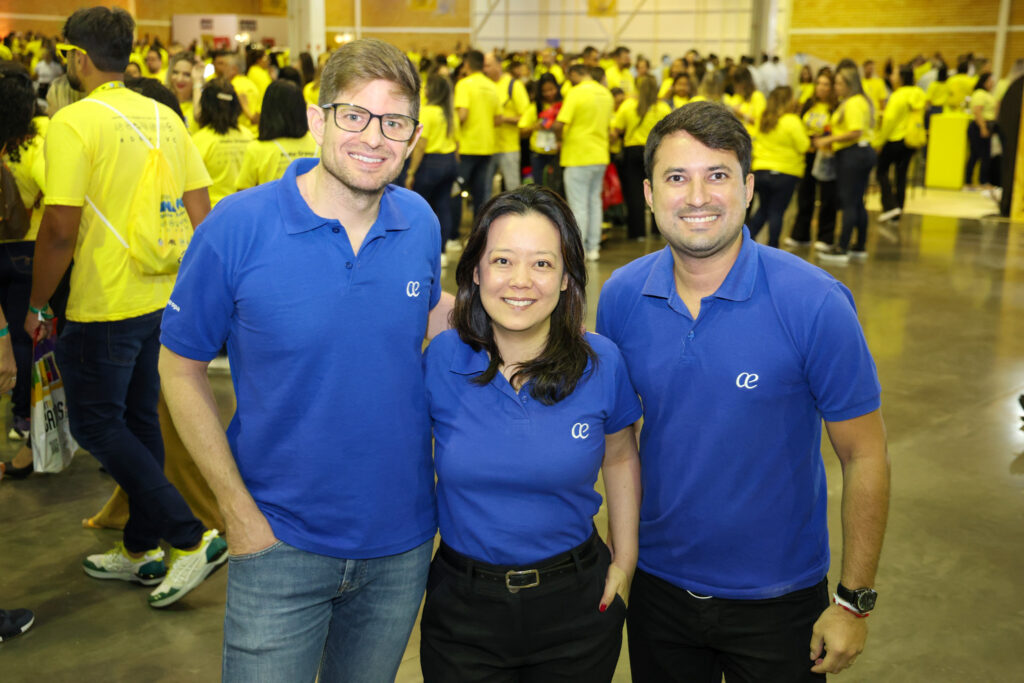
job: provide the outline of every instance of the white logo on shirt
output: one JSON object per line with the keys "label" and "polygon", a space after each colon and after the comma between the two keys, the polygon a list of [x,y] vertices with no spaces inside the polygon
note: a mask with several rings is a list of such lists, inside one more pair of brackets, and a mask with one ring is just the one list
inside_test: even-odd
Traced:
{"label": "white logo on shirt", "polygon": [[168,306],[177,312],[180,312],[180,307],[171,300],[168,301]]}
{"label": "white logo on shirt", "polygon": [[406,292],[407,296],[411,298],[418,297],[420,292],[420,283],[417,281],[408,281],[406,288]]}
{"label": "white logo on shirt", "polygon": [[738,375],[736,379],[736,386],[739,388],[751,390],[756,388],[758,385],[759,375],[755,373],[743,372]]}
{"label": "white logo on shirt", "polygon": [[589,435],[589,424],[583,423],[577,423],[573,425],[571,432],[572,438],[577,439],[587,439]]}

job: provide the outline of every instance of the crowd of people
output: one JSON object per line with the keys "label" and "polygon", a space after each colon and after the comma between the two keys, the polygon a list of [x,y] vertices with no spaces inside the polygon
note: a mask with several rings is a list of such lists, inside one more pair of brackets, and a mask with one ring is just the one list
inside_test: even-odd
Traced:
{"label": "crowd of people", "polygon": [[[458,49],[451,55],[406,54],[382,40],[357,40],[291,68],[277,51],[230,53],[136,40],[130,14],[97,6],[72,13],[58,42],[8,35],[0,64],[0,135],[5,160],[30,218],[25,234],[1,243],[0,391],[12,390],[13,438],[26,434],[31,342],[55,333],[73,435],[123,487],[130,504],[121,542],[81,564],[90,577],[153,586],[147,604],[160,609],[181,599],[230,561],[224,631],[223,680],[393,680],[424,594],[419,661],[426,681],[490,680],[498,676],[610,681],[628,618],[630,663],[635,680],[818,680],[851,666],[864,647],[887,511],[888,465],[877,375],[850,293],[836,278],[777,247],[813,244],[823,263],[863,258],[869,224],[863,196],[875,171],[887,221],[900,219],[910,159],[926,138],[928,113],[969,110],[972,152],[964,179],[991,184],[992,108],[1000,90],[982,61],[965,56],[952,77],[939,56],[875,72],[872,61],[801,70],[794,83],[782,60],[687,55],[656,67],[628,49],[508,53]],[[612,168],[621,178],[628,239],[660,235],[667,245],[617,270],[600,291],[596,334],[583,331],[589,261],[599,260],[605,214],[601,193]],[[168,205],[196,228],[178,266],[152,273],[124,240],[148,240],[164,219],[164,201],[140,214],[154,154],[176,195]],[[162,392],[178,435],[216,497],[230,544],[200,519],[166,474],[158,403]],[[831,591],[821,421],[843,467],[841,581]],[[208,364],[226,347],[238,409],[225,434],[207,376]],[[29,610],[0,610],[0,638],[14,637],[33,624]],[[0,472],[16,480],[33,471],[29,443]],[[454,295],[441,290],[441,273],[451,249],[459,250]],[[609,529],[595,530],[598,475],[604,479]],[[472,226],[462,239],[463,193],[471,200]],[[785,214],[796,193],[796,222],[783,240]],[[754,240],[767,223],[767,247]]]}

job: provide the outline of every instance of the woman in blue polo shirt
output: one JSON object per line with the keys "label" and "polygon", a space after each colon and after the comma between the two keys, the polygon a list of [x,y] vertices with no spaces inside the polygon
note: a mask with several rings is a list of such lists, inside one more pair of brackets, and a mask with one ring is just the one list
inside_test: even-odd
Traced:
{"label": "woman in blue polo shirt", "polygon": [[[549,190],[531,184],[493,198],[482,210],[456,270],[457,291],[452,329],[434,338],[424,357],[426,385],[434,433],[439,521],[442,543],[432,563],[421,627],[421,663],[425,681],[480,681],[526,674],[537,680],[611,681],[618,659],[625,608],[622,597],[635,568],[640,487],[634,425],[642,411],[618,349],[605,338],[583,332],[587,273],[580,234],[566,202]],[[608,498],[610,551],[592,524],[602,499],[593,488],[601,470]]]}

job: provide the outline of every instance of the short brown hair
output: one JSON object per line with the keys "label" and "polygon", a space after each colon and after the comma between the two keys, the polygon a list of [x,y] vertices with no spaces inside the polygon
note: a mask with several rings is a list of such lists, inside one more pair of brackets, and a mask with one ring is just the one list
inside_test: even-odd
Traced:
{"label": "short brown hair", "polygon": [[378,39],[366,38],[350,42],[332,53],[322,71],[319,104],[323,106],[333,102],[338,93],[375,80],[386,80],[396,85],[401,95],[410,102],[412,118],[418,118],[420,99],[420,76],[407,56],[394,46]]}

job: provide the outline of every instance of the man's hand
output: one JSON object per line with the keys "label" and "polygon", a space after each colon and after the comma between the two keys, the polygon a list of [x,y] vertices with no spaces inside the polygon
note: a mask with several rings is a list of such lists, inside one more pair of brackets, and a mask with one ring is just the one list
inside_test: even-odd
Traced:
{"label": "man's hand", "polygon": [[33,341],[38,341],[47,338],[53,332],[53,321],[41,320],[39,314],[28,311],[24,324],[24,329]]}
{"label": "man's hand", "polygon": [[258,509],[253,513],[248,515],[245,521],[238,519],[225,521],[230,553],[232,555],[246,555],[258,552],[271,546],[278,540],[275,536],[264,515]]}
{"label": "man's hand", "polygon": [[12,389],[15,385],[16,381],[17,369],[9,334],[0,339],[0,392],[6,392]]}
{"label": "man's hand", "polygon": [[[851,666],[863,650],[868,630],[865,618],[859,618],[838,605],[831,605],[821,615],[813,626],[810,647],[810,659],[815,663],[810,670],[815,673],[827,673],[836,674]],[[825,656],[821,657],[824,650]]]}

